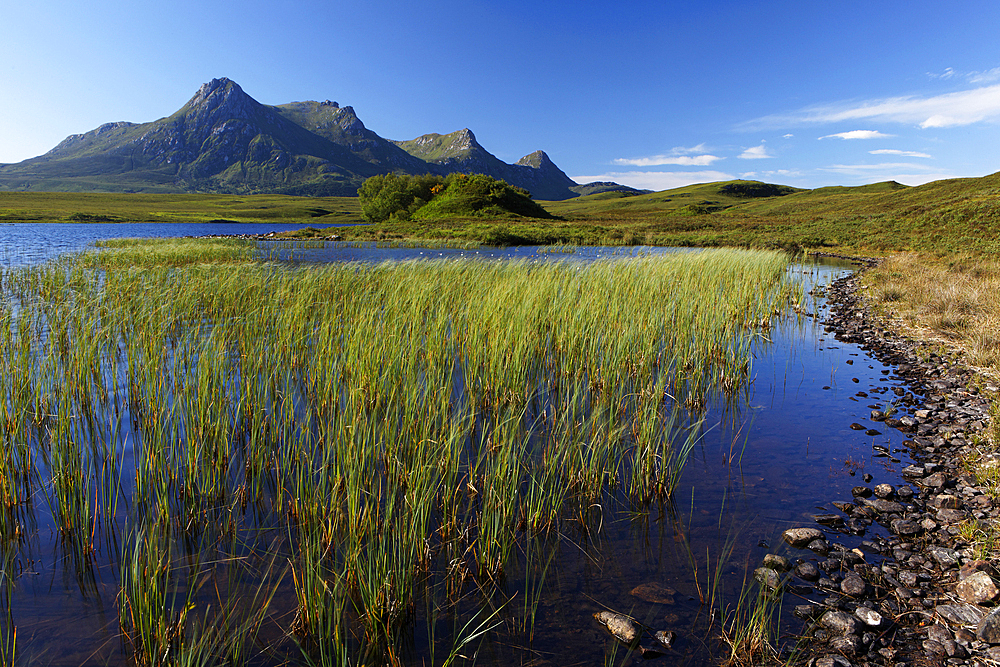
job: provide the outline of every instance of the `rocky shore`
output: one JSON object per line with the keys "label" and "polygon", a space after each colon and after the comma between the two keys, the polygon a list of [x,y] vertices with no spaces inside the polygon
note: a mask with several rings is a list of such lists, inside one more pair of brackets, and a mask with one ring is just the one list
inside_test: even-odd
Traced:
{"label": "rocky shore", "polygon": [[[807,622],[795,663],[812,667],[835,667],[963,665],[983,667],[1000,663],[1000,593],[993,578],[1000,575],[994,560],[979,560],[969,537],[974,526],[984,526],[1000,520],[1000,502],[970,471],[965,462],[973,458],[990,462],[990,447],[983,445],[990,421],[989,395],[998,389],[952,359],[938,354],[936,346],[902,336],[879,319],[864,302],[858,272],[835,282],[827,291],[832,313],[824,325],[839,340],[859,345],[875,358],[891,366],[904,385],[895,387],[894,408],[871,411],[871,420],[902,431],[913,463],[902,470],[903,483],[881,483],[865,474],[865,485],[853,488],[853,497],[830,502],[839,512],[814,516],[816,524],[786,531],[784,541],[803,552],[800,559],[769,555],[755,574],[761,585],[806,593],[810,603],[797,605],[793,613]],[[838,541],[838,535],[865,536],[858,547],[848,548]]]}

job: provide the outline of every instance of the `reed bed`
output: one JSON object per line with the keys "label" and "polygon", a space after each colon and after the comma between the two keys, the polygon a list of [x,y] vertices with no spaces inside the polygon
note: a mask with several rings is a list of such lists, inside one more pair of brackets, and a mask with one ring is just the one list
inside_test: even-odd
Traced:
{"label": "reed bed", "polygon": [[[137,664],[425,664],[450,664],[477,643],[502,635],[530,643],[536,608],[565,534],[594,534],[614,507],[642,507],[671,498],[700,431],[701,411],[714,394],[738,391],[751,373],[752,347],[770,318],[785,308],[793,289],[783,278],[788,258],[768,252],[720,251],[582,264],[460,261],[297,267],[258,261],[254,244],[226,241],[185,254],[187,244],[123,244],[54,264],[2,273],[5,302],[0,313],[0,375],[3,449],[0,459],[0,536],[5,552],[27,556],[42,529],[52,527],[67,556],[64,567],[85,582],[102,563],[120,573],[117,608],[124,655]],[[16,618],[0,624],[0,651],[13,656]],[[506,584],[515,579],[526,587],[513,605]],[[419,647],[413,629],[426,624]],[[444,616],[454,629],[440,636]]]}

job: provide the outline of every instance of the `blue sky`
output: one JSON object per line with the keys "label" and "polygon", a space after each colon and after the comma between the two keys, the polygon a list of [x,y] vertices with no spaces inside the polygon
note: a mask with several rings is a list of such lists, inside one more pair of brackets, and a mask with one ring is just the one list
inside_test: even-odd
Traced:
{"label": "blue sky", "polygon": [[353,107],[366,126],[386,138],[401,139],[470,127],[484,147],[508,163],[540,148],[577,181],[610,180],[656,190],[694,183],[743,177],[803,187],[862,184],[892,179],[913,185],[943,178],[986,175],[1000,170],[1000,3],[993,2],[706,2],[464,1],[394,2],[207,0],[69,2],[0,0],[0,162],[14,162],[44,153],[68,135],[120,120],[146,122],[171,114],[211,78],[230,77],[262,104],[328,98]]}

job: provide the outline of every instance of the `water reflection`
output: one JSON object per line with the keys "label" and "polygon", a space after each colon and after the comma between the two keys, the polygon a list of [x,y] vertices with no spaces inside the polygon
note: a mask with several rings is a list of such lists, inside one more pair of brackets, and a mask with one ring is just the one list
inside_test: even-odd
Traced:
{"label": "water reflection", "polygon": [[[482,646],[481,663],[517,664],[530,654],[533,664],[595,664],[624,653],[592,619],[593,612],[608,609],[626,613],[653,628],[676,630],[681,636],[670,659],[700,664],[707,660],[705,629],[720,600],[735,600],[748,572],[769,552],[814,559],[811,553],[793,552],[779,542],[784,528],[813,524],[812,514],[831,509],[829,500],[849,499],[860,474],[873,474],[875,482],[898,483],[900,467],[910,463],[876,456],[875,445],[894,451],[901,447],[901,433],[881,427],[877,437],[851,430],[851,422],[867,423],[870,402],[882,403],[899,382],[887,367],[870,359],[856,346],[837,343],[821,326],[828,307],[821,297],[805,299],[803,314],[790,313],[776,321],[755,344],[751,380],[739,403],[727,403],[720,393],[705,411],[706,428],[685,470],[672,502],[620,512],[598,506],[578,531],[560,535],[553,544],[527,544],[497,595],[496,605],[516,605],[515,619],[532,616],[530,648],[498,640]],[[97,637],[112,643],[118,632],[113,605],[119,594],[119,574],[100,567],[84,582],[57,540],[40,536],[38,545],[24,553],[18,567],[15,613],[27,654],[60,664],[78,664],[90,658],[74,648]],[[556,255],[537,248],[460,250],[331,245],[323,248],[287,248],[296,261],[368,261],[461,257],[593,260],[626,254],[672,252],[668,249],[589,248]],[[109,225],[60,225],[74,228],[66,238],[51,236],[12,263],[33,261],[84,247],[90,241],[126,231]],[[804,283],[804,292],[815,292],[851,268],[843,263],[820,262],[793,266],[792,275]],[[417,623],[413,646],[426,648],[433,640],[428,629]],[[654,599],[635,593],[654,583],[675,593]],[[197,229],[154,226],[163,235],[198,235]],[[84,239],[86,226],[110,235]],[[293,606],[287,585],[275,596]],[[848,547],[856,546],[860,536],[839,536]],[[100,660],[128,661],[110,650]],[[425,658],[418,649],[408,662],[420,664]],[[457,611],[476,609],[480,600],[471,600]],[[558,567],[538,569],[548,559],[558,560]],[[143,235],[134,225],[124,235]],[[543,591],[526,600],[523,591]],[[856,401],[859,389],[869,395]]]}

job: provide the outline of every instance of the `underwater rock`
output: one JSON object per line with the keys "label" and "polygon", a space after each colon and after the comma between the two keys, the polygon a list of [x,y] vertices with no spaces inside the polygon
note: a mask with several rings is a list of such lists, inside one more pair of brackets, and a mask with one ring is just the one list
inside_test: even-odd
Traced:
{"label": "underwater rock", "polygon": [[676,633],[672,631],[661,631],[656,632],[654,636],[661,645],[667,648],[671,648],[677,637]]}
{"label": "underwater rock", "polygon": [[630,591],[630,594],[646,602],[671,605],[675,604],[675,596],[678,592],[674,589],[655,582],[650,582],[638,585]]}
{"label": "underwater rock", "polygon": [[786,557],[770,553],[765,555],[762,562],[763,566],[773,569],[780,572],[784,572],[790,570],[792,566],[791,562]]}
{"label": "underwater rock", "polygon": [[814,528],[794,528],[784,531],[782,536],[785,541],[792,546],[798,548],[802,548],[816,540],[820,540],[824,538],[824,534],[821,530]]}
{"label": "underwater rock", "polygon": [[617,639],[631,646],[638,641],[641,633],[640,627],[630,618],[621,614],[607,611],[603,611],[593,614],[594,618],[608,629],[609,632]]}
{"label": "underwater rock", "polygon": [[767,588],[773,590],[780,588],[783,582],[779,573],[774,569],[767,567],[759,567],[754,572],[754,579]]}

